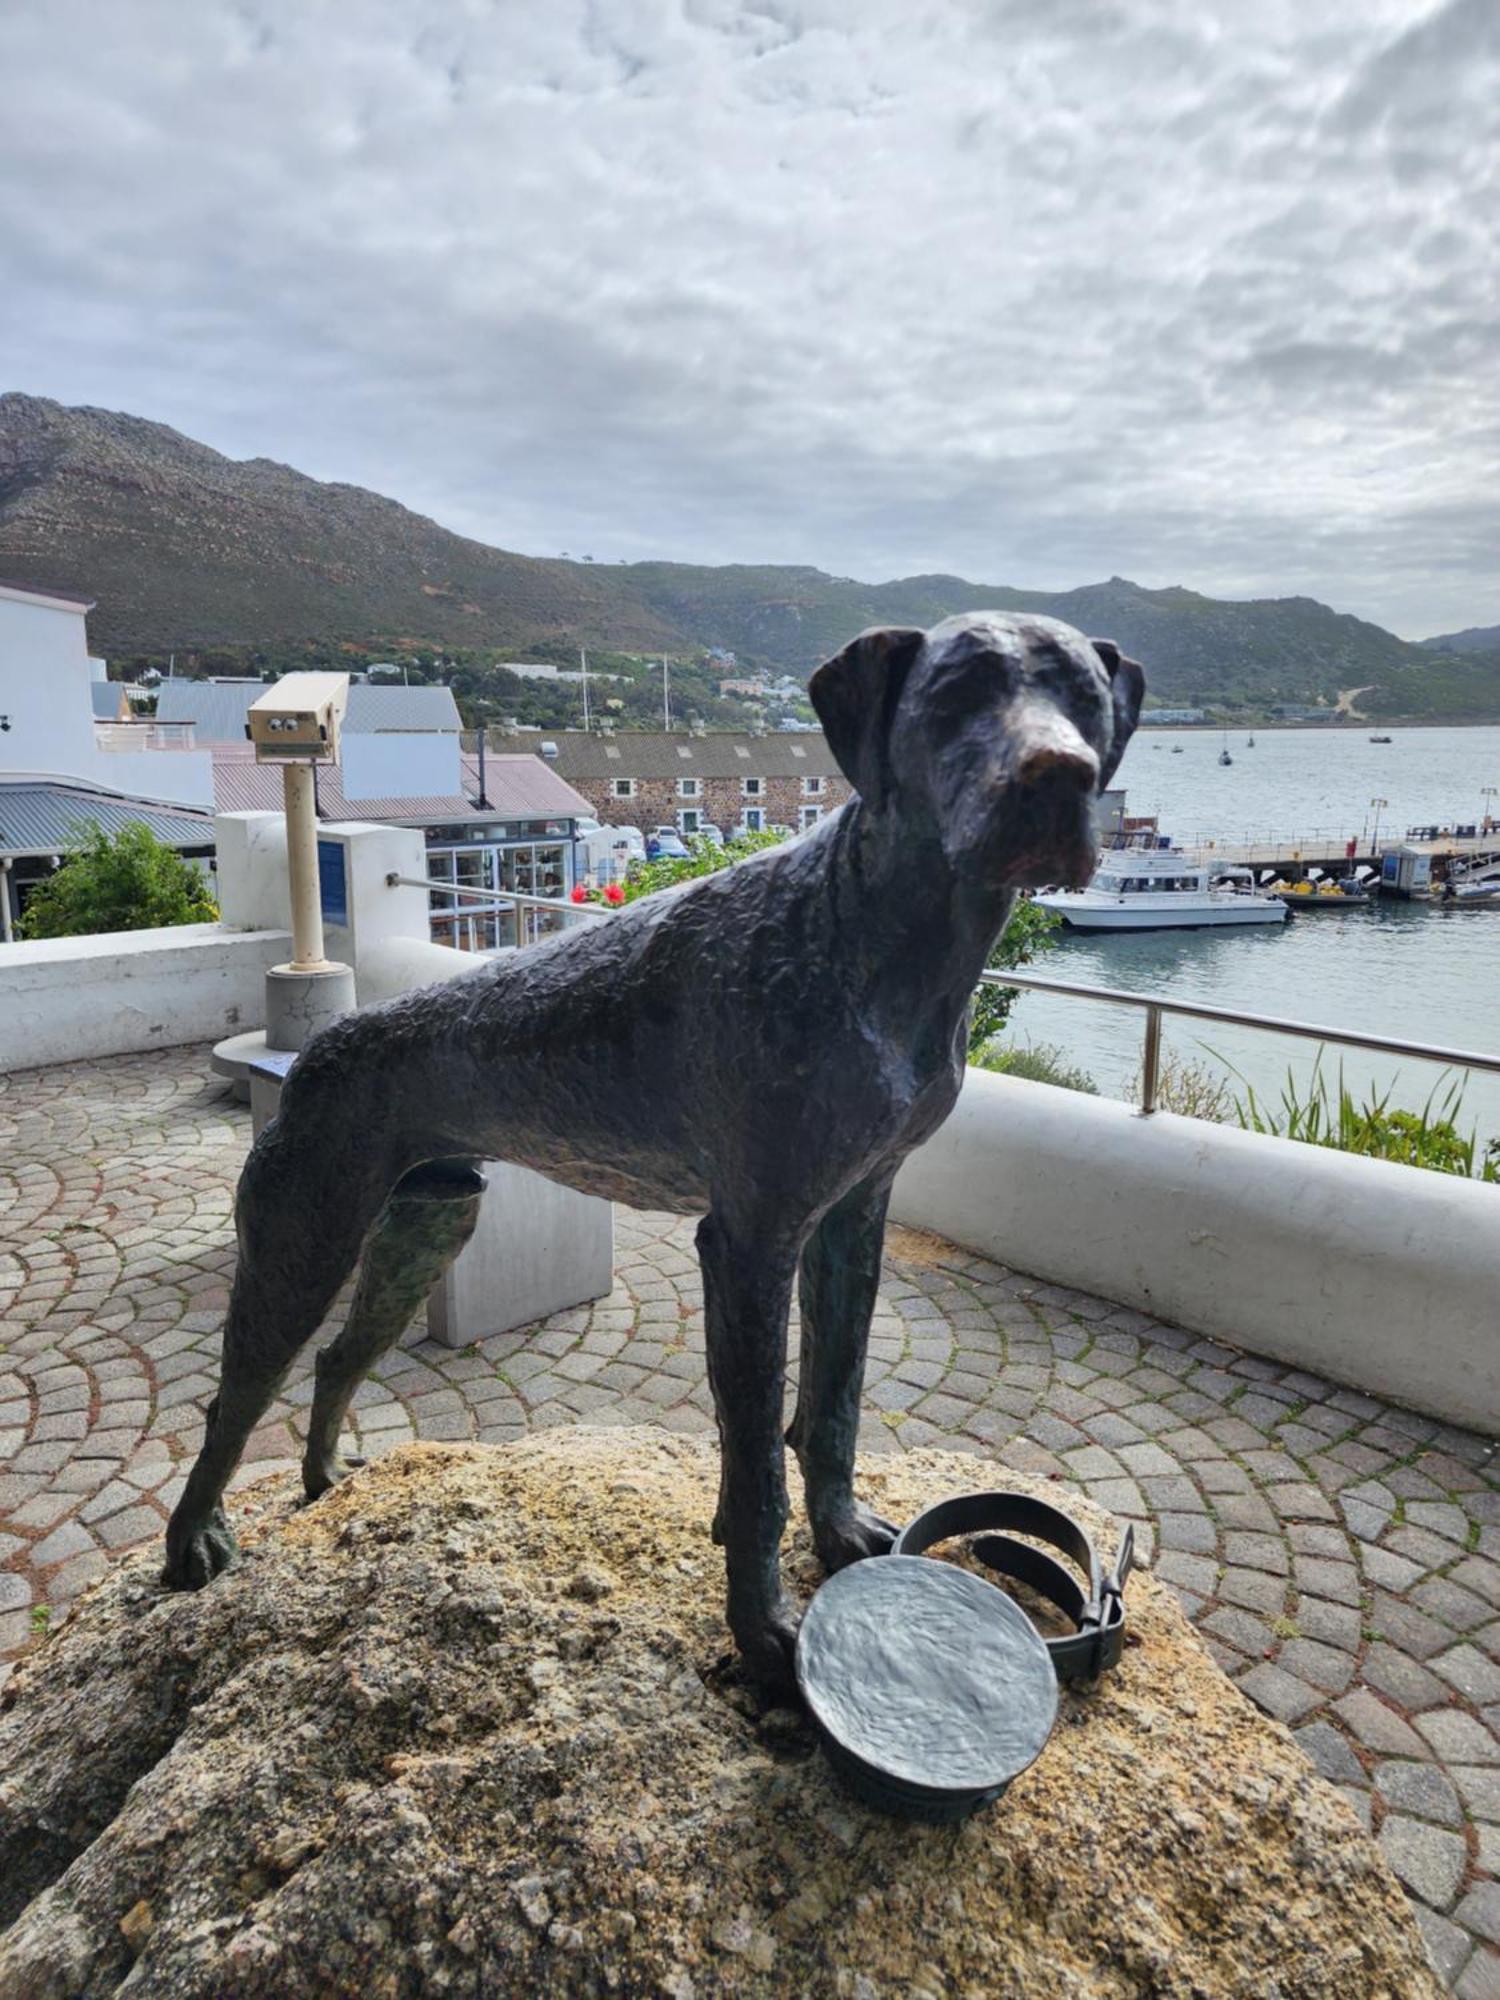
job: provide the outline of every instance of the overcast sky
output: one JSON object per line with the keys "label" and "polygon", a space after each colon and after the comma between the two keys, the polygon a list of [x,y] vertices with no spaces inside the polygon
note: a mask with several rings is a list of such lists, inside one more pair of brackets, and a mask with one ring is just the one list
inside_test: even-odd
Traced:
{"label": "overcast sky", "polygon": [[1414,636],[1500,616],[1500,0],[408,0],[6,0],[0,11],[0,385],[161,419],[233,456],[262,455],[377,489],[476,537],[530,553],[807,563],[866,579],[940,569],[991,582],[1056,589],[1114,573],[1232,596],[1310,593]]}

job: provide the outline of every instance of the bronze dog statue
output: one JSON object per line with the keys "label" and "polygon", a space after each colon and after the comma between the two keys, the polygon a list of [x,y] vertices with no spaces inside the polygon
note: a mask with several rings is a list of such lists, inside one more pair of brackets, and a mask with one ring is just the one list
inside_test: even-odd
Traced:
{"label": "bronze dog statue", "polygon": [[289,1074],[278,1114],[251,1151],[238,1190],[239,1259],[204,1445],[167,1530],[166,1582],[196,1588],[225,1568],[236,1553],[221,1497],[250,1433],[363,1251],[360,1282],[344,1329],[319,1353],[303,1479],[314,1498],[338,1476],[337,1434],[359,1380],[402,1330],[475,1224],[484,1158],[519,1163],[572,1187],[626,1204],[698,1215],[708,1369],[722,1444],[721,1492],[713,1532],[726,1551],[729,1623],[750,1669],[763,1679],[788,1679],[796,1624],[782,1593],[777,1549],[788,1511],[781,1426],[789,1303],[800,1273],[802,1367],[790,1440],[800,1460],[816,1550],[829,1570],[889,1547],[894,1530],[858,1503],[851,1484],[864,1362],[892,1180],[901,1161],[947,1118],[963,1081],[970,995],[1023,886],[1086,883],[1096,862],[1092,799],[1113,773],[1138,719],[1144,676],[1112,646],[1047,618],[975,613],[920,630],[871,630],[815,672],[809,690],[832,750],[859,795],[801,837],[719,873],[636,902],[612,919],[491,961],[475,974],[348,1017],[316,1036]]}

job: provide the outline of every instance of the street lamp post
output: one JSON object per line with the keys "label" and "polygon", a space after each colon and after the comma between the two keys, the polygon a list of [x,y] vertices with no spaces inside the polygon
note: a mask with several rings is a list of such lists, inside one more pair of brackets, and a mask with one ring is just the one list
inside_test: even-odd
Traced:
{"label": "street lamp post", "polygon": [[1492,809],[1489,802],[1495,798],[1498,789],[1493,785],[1485,785],[1480,788],[1482,802],[1481,819],[1487,828],[1492,816]]}
{"label": "street lamp post", "polygon": [[1378,859],[1379,854],[1378,839],[1380,814],[1381,810],[1388,807],[1390,801],[1383,797],[1375,797],[1370,800],[1370,806],[1374,809],[1374,828],[1371,842],[1373,855]]}

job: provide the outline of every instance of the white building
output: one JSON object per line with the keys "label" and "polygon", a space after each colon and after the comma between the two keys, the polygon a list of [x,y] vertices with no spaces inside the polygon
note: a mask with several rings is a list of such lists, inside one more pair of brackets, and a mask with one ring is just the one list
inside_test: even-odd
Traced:
{"label": "white building", "polygon": [[189,732],[161,732],[151,725],[96,721],[94,685],[106,681],[105,661],[89,656],[85,624],[92,602],[0,582],[0,773],[31,782],[40,777],[98,786],[105,791],[162,804],[213,810],[213,783],[211,757],[193,747]]}
{"label": "white building", "polygon": [[[349,689],[347,708],[340,732],[340,790],[347,801],[450,797],[460,792],[461,719],[451,690],[443,686],[353,685]],[[228,762],[227,752],[244,750],[247,738],[246,722],[251,703],[268,690],[259,678],[218,678],[207,680],[172,679],[161,683],[156,716],[162,726],[192,726],[196,743],[215,753],[215,766]]]}
{"label": "white building", "polygon": [[0,583],[0,942],[10,943],[28,884],[47,876],[81,830],[92,822],[111,833],[137,820],[184,853],[212,854],[213,770],[209,753],[193,748],[192,732],[127,720],[123,686],[110,693],[104,662],[88,653],[86,622],[90,602],[35,588]]}

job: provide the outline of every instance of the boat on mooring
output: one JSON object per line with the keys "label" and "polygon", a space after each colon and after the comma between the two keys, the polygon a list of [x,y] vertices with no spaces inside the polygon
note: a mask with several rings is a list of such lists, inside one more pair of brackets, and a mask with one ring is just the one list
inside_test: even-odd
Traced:
{"label": "boat on mooring", "polygon": [[1286,920],[1287,908],[1279,898],[1259,893],[1249,868],[1214,866],[1174,849],[1143,850],[1121,849],[1107,852],[1087,887],[1081,890],[1051,890],[1037,893],[1035,903],[1061,917],[1072,928],[1100,931],[1123,931],[1278,924]]}
{"label": "boat on mooring", "polygon": [[1316,880],[1309,879],[1293,882],[1277,879],[1266,885],[1266,894],[1279,898],[1289,910],[1299,913],[1316,912],[1338,912],[1370,907],[1372,899],[1368,891],[1357,881],[1351,878],[1341,879],[1323,878]]}

